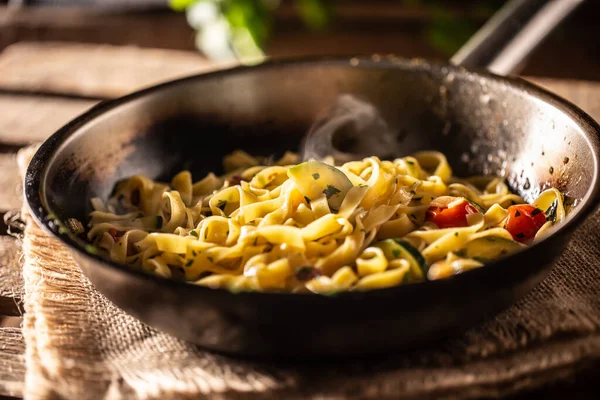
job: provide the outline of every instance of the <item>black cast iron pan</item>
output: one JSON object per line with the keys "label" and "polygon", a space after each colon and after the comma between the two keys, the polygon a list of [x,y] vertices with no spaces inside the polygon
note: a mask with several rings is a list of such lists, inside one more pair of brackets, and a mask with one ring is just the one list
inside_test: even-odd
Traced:
{"label": "black cast iron pan", "polygon": [[[568,242],[572,232],[595,207],[599,197],[599,126],[575,105],[524,81],[447,64],[390,57],[368,57],[351,59],[335,58],[271,62],[186,78],[153,87],[98,106],[63,127],[42,145],[26,171],[25,194],[35,220],[68,247],[88,278],[100,292],[124,310],[152,326],[209,349],[236,355],[294,357],[361,355],[401,350],[458,332],[509,306],[543,279]],[[222,156],[238,147],[255,154],[280,154],[289,149],[298,150],[299,143],[315,119],[342,95],[351,95],[374,106],[391,130],[398,133],[400,155],[423,149],[443,150],[459,175],[482,173],[505,175],[513,188],[530,202],[544,187],[557,186],[575,205],[566,223],[550,237],[522,252],[485,267],[448,279],[368,292],[351,292],[331,296],[263,293],[233,293],[176,282],[137,272],[87,251],[85,241],[71,233],[58,233],[68,217],[86,221],[92,196],[108,197],[117,180],[136,174],[167,180],[180,169],[189,168],[196,178],[220,169]],[[567,14],[568,7],[557,14],[557,2],[514,1],[481,32],[457,58],[468,64],[494,64],[491,50],[503,49],[513,56],[500,72],[512,70],[529,50],[522,44],[545,35],[539,32],[518,37],[544,14],[555,22]],[[507,28],[515,16],[522,19],[518,29]]]}

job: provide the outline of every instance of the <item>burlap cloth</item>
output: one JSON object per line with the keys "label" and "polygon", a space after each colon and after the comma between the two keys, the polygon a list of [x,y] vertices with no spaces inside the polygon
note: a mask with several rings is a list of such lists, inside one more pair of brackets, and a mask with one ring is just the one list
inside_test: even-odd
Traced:
{"label": "burlap cloth", "polygon": [[[568,376],[576,370],[600,359],[600,229],[600,214],[593,215],[576,233],[573,240],[546,280],[521,301],[494,319],[436,347],[370,361],[300,365],[261,364],[213,354],[149,327],[123,312],[98,293],[83,275],[65,248],[56,240],[47,236],[31,219],[24,208],[27,225],[24,238],[25,317],[23,330],[26,342],[26,398],[112,399],[129,398],[157,399],[178,398],[243,399],[315,399],[466,398],[503,395]],[[30,151],[20,155],[21,168]]]}

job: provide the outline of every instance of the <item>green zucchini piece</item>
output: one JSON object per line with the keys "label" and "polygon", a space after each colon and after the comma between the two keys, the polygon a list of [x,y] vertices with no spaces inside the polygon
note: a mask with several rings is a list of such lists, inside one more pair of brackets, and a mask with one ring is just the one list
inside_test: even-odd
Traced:
{"label": "green zucchini piece", "polygon": [[524,248],[524,245],[515,241],[500,237],[492,236],[486,236],[474,240],[467,243],[465,247],[456,254],[485,263],[493,261],[497,259],[514,253]]}
{"label": "green zucchini piece", "polygon": [[288,171],[288,176],[294,183],[303,196],[312,201],[323,195],[327,198],[329,206],[334,210],[339,210],[341,204],[349,189],[353,187],[351,182],[344,173],[335,167],[318,161],[308,161],[292,167]]}
{"label": "green zucchini piece", "polygon": [[404,259],[408,261],[410,265],[410,270],[411,274],[415,280],[420,281],[426,278],[429,266],[424,258],[418,250],[406,240],[396,238],[392,239],[387,239],[377,243],[375,245],[383,250],[385,256],[388,260],[399,259]]}

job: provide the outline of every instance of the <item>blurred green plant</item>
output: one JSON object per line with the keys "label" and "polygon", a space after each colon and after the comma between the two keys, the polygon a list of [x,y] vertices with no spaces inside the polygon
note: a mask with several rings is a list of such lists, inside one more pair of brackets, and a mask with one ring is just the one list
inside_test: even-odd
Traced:
{"label": "blurred green plant", "polygon": [[[272,29],[273,13],[280,5],[280,0],[170,0],[170,5],[174,10],[186,12],[188,22],[196,31],[196,46],[210,58],[218,60],[225,60],[235,58],[246,63],[261,62],[264,58],[264,47]],[[332,2],[324,0],[295,0],[296,10],[307,28],[314,31],[324,29],[329,25],[332,15]]]}
{"label": "blurred green plant", "polygon": [[[210,58],[217,60],[237,59],[244,63],[253,63],[262,61],[265,56],[263,49],[272,31],[273,15],[283,0],[170,0],[170,5],[174,10],[186,12],[188,22],[196,31],[196,46]],[[426,7],[433,17],[427,24],[424,33],[431,45],[448,56],[454,53],[476,30],[477,26],[464,19],[458,18],[453,8],[441,0],[398,0],[408,7]],[[333,20],[335,0],[294,0],[296,9],[306,28],[312,31],[319,31],[327,28]],[[475,12],[490,14],[502,4],[503,0],[480,0],[474,3]]]}

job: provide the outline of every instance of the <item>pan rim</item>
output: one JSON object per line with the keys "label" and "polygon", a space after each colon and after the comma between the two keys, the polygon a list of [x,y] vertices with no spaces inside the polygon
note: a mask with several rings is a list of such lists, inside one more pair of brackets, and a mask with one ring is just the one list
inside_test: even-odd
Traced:
{"label": "pan rim", "polygon": [[[57,238],[71,251],[76,251],[78,255],[89,258],[115,271],[177,289],[181,289],[226,296],[235,295],[241,298],[258,296],[281,299],[311,297],[320,301],[337,301],[350,298],[361,299],[365,297],[390,296],[410,290],[418,290],[425,285],[430,289],[459,285],[464,279],[475,279],[491,269],[506,268],[508,263],[518,265],[518,260],[524,257],[536,247],[560,233],[569,234],[582,223],[584,219],[596,209],[600,200],[600,125],[576,105],[549,91],[521,78],[499,76],[484,70],[470,69],[441,62],[434,62],[420,58],[406,58],[394,56],[373,56],[367,55],[351,57],[347,56],[316,56],[270,60],[255,66],[238,66],[182,77],[145,88],[115,99],[101,102],[63,126],[41,144],[27,168],[23,183],[25,198],[34,221],[46,232]],[[424,72],[444,69],[449,73],[476,77],[507,84],[510,88],[521,91],[556,108],[576,123],[592,151],[594,170],[590,187],[579,205],[580,209],[575,215],[542,240],[520,252],[477,269],[442,280],[428,281],[393,287],[366,291],[340,291],[334,296],[324,296],[283,292],[233,292],[227,289],[206,287],[178,281],[135,270],[97,254],[93,254],[85,250],[86,242],[71,233],[59,233],[59,227],[52,218],[53,213],[46,201],[45,187],[48,168],[61,146],[88,123],[118,107],[143,97],[190,81],[207,80],[229,75],[233,75],[272,68],[298,66],[303,65],[344,66],[351,68],[417,69]]]}

